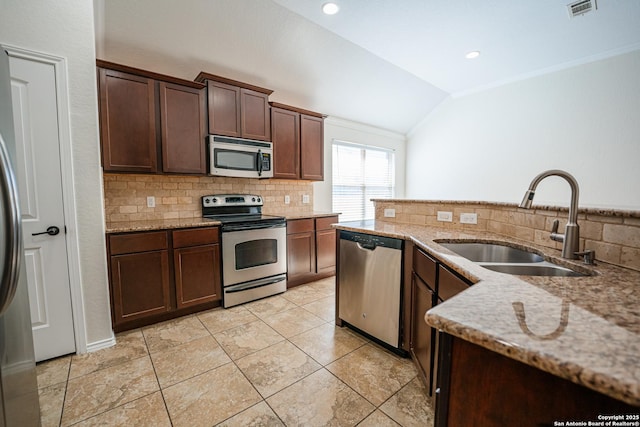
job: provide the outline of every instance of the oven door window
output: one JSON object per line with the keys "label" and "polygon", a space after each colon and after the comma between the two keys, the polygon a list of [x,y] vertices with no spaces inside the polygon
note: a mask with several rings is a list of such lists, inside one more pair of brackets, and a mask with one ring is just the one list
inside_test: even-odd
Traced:
{"label": "oven door window", "polygon": [[257,152],[232,150],[228,149],[216,148],[214,151],[214,163],[216,168],[238,170],[255,171],[258,169],[257,162]]}
{"label": "oven door window", "polygon": [[235,245],[235,264],[236,270],[241,270],[254,267],[278,263],[278,243],[277,239],[260,239],[239,243]]}

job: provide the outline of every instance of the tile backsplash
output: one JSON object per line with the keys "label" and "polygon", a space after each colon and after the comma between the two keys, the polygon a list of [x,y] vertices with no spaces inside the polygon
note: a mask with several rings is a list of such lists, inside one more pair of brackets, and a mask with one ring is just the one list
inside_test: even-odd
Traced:
{"label": "tile backsplash", "polygon": [[[201,216],[201,197],[205,195],[234,193],[261,195],[264,200],[263,212],[267,214],[272,213],[285,213],[297,214],[311,213],[313,209],[313,181],[269,179],[265,180],[242,178],[208,177],[174,175],[153,175],[104,173],[104,185],[105,214],[107,222],[189,218]],[[150,196],[155,198],[155,207],[147,207],[147,200]],[[303,195],[308,195],[311,203],[302,203]],[[285,204],[285,195],[290,196],[290,204]]]}
{"label": "tile backsplash", "polygon": [[[521,239],[542,246],[561,249],[563,244],[552,241],[549,236],[553,221],[559,219],[559,232],[563,232],[567,220],[568,208],[540,206],[530,210],[520,209],[514,204],[482,202],[410,200],[383,200],[379,199],[375,201],[375,219],[390,222],[451,228],[473,231],[485,231]],[[640,212],[598,209],[579,209],[578,222],[580,229],[580,250],[591,249],[596,250],[596,259],[602,261],[640,271]],[[477,213],[477,224],[460,224],[461,213]],[[437,211],[453,212],[453,222],[437,221]],[[384,209],[395,209],[395,218],[384,217]]]}

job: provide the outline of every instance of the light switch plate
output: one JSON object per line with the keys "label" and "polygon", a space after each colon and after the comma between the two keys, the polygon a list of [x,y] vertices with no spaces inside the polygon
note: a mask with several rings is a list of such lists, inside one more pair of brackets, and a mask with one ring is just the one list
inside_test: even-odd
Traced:
{"label": "light switch plate", "polygon": [[147,207],[152,208],[156,207],[155,206],[155,197],[153,196],[148,196],[147,199]]}
{"label": "light switch plate", "polygon": [[384,209],[384,217],[395,217],[395,209]]}
{"label": "light switch plate", "polygon": [[437,214],[437,221],[450,222],[454,221],[453,220],[453,216],[452,212],[444,211],[438,211]]}
{"label": "light switch plate", "polygon": [[284,203],[286,204],[290,204],[290,197],[289,195],[285,195],[284,198]]}
{"label": "light switch plate", "polygon": [[310,203],[310,199],[309,195],[305,195],[307,194],[303,195],[302,199],[302,203],[305,204],[306,204]]}

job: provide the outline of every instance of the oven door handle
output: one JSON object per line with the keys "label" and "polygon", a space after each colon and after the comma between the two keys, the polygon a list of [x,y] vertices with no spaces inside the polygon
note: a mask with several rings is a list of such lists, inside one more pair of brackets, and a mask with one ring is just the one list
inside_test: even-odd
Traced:
{"label": "oven door handle", "polygon": [[283,281],[286,277],[284,274],[275,278],[265,281],[253,282],[242,285],[236,285],[231,287],[234,289],[226,290],[225,291],[226,294],[241,292],[262,287],[274,284]]}
{"label": "oven door handle", "polygon": [[247,230],[262,229],[277,228],[281,228],[286,227],[286,221],[281,221],[283,222],[259,224],[239,224],[235,225],[231,224],[223,224],[221,228],[221,232],[242,231]]}

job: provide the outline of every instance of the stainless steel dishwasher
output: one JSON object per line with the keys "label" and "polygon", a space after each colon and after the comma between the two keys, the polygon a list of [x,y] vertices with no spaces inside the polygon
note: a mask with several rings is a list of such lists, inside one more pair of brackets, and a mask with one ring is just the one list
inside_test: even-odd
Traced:
{"label": "stainless steel dishwasher", "polygon": [[340,230],[338,274],[339,291],[338,317],[344,322],[396,349],[400,348],[400,330],[402,255],[403,241],[398,239]]}

